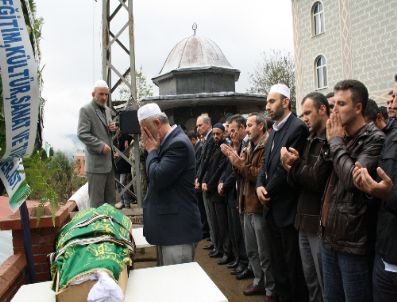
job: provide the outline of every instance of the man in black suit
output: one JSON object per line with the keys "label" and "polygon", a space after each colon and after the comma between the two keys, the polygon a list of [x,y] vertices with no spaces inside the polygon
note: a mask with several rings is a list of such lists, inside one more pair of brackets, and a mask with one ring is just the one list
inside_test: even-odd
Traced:
{"label": "man in black suit", "polygon": [[142,139],[144,146],[148,153],[146,161],[146,170],[149,183],[143,206],[144,235],[149,243],[159,246],[160,265],[169,265],[189,262],[193,261],[196,243],[202,238],[200,215],[194,189],[195,167],[195,156],[193,147],[189,139],[180,127],[170,126],[167,115],[162,112],[157,104],[152,103],[140,107],[138,111],[138,119],[141,127]]}
{"label": "man in black suit", "polygon": [[272,251],[272,264],[277,292],[280,301],[307,301],[307,291],[299,255],[298,234],[293,224],[295,219],[298,193],[287,182],[287,173],[283,168],[280,159],[280,151],[282,147],[292,147],[301,153],[309,133],[307,126],[291,112],[290,90],[285,84],[277,84],[272,86],[268,95],[266,109],[270,117],[275,121],[272,132],[265,146],[265,157],[264,164],[257,180],[257,194],[260,201],[264,206],[264,219],[268,222],[270,233],[270,244]]}

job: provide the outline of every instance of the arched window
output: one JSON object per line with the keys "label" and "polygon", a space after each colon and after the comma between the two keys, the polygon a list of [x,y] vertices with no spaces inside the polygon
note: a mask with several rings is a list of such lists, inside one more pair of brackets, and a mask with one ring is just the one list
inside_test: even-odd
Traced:
{"label": "arched window", "polygon": [[315,60],[315,69],[316,87],[317,89],[321,89],[327,87],[327,72],[326,61],[324,57],[325,56],[319,55]]}
{"label": "arched window", "polygon": [[321,2],[318,1],[314,3],[312,9],[312,19],[313,33],[314,35],[318,35],[324,32],[324,13],[323,6]]}

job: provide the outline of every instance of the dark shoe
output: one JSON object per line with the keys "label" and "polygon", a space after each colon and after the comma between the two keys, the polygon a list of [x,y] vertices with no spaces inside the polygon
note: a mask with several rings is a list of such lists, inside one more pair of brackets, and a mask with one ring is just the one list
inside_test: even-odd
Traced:
{"label": "dark shoe", "polygon": [[216,263],[219,265],[224,265],[229,263],[234,259],[227,257],[229,256],[225,255]]}
{"label": "dark shoe", "polygon": [[215,248],[214,247],[214,245],[213,244],[209,244],[205,246],[204,245],[203,249],[208,250]]}
{"label": "dark shoe", "polygon": [[232,276],[233,275],[238,275],[242,273],[242,272],[246,270],[246,267],[240,264],[238,264],[238,266],[234,269],[231,271]]}
{"label": "dark shoe", "polygon": [[209,253],[209,257],[214,258],[218,258],[222,257],[222,255],[219,251],[215,250],[214,250]]}
{"label": "dark shoe", "polygon": [[278,302],[278,300],[277,296],[265,296],[264,298],[264,302]]}
{"label": "dark shoe", "polygon": [[227,267],[231,269],[236,268],[238,266],[239,262],[240,261],[236,260],[232,262],[228,264],[227,263]]}
{"label": "dark shoe", "polygon": [[249,279],[254,277],[254,275],[252,271],[248,269],[245,270],[241,273],[237,275],[236,274],[236,279],[239,280]]}
{"label": "dark shoe", "polygon": [[246,296],[258,295],[262,295],[266,293],[266,291],[263,286],[258,286],[260,285],[255,286],[251,284],[243,291],[243,294]]}

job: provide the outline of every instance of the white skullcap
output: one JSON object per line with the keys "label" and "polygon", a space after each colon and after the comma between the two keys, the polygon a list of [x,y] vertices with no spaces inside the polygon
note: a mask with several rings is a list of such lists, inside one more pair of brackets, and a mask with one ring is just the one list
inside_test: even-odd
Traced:
{"label": "white skullcap", "polygon": [[94,85],[94,89],[97,88],[105,88],[109,89],[109,87],[107,83],[105,83],[107,82],[103,80],[99,80],[95,82]]}
{"label": "white skullcap", "polygon": [[270,93],[275,92],[280,94],[288,98],[290,98],[290,89],[284,84],[276,84],[272,86],[269,92]]}
{"label": "white skullcap", "polygon": [[139,108],[137,113],[138,119],[139,122],[150,117],[151,117],[163,114],[159,106],[155,103],[149,103]]}

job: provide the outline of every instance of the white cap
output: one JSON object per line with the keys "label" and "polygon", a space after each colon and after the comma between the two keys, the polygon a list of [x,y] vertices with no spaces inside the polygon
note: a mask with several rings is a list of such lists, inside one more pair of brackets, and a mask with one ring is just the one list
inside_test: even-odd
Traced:
{"label": "white cap", "polygon": [[276,84],[272,86],[269,92],[270,93],[275,92],[280,94],[290,99],[290,91],[289,87],[288,87],[284,84]]}
{"label": "white cap", "polygon": [[139,108],[137,113],[138,119],[139,122],[150,117],[151,117],[163,114],[159,106],[155,103],[149,103]]}
{"label": "white cap", "polygon": [[95,82],[94,85],[94,89],[97,88],[105,88],[109,89],[109,87],[107,83],[105,83],[107,82],[103,80],[99,80]]}

